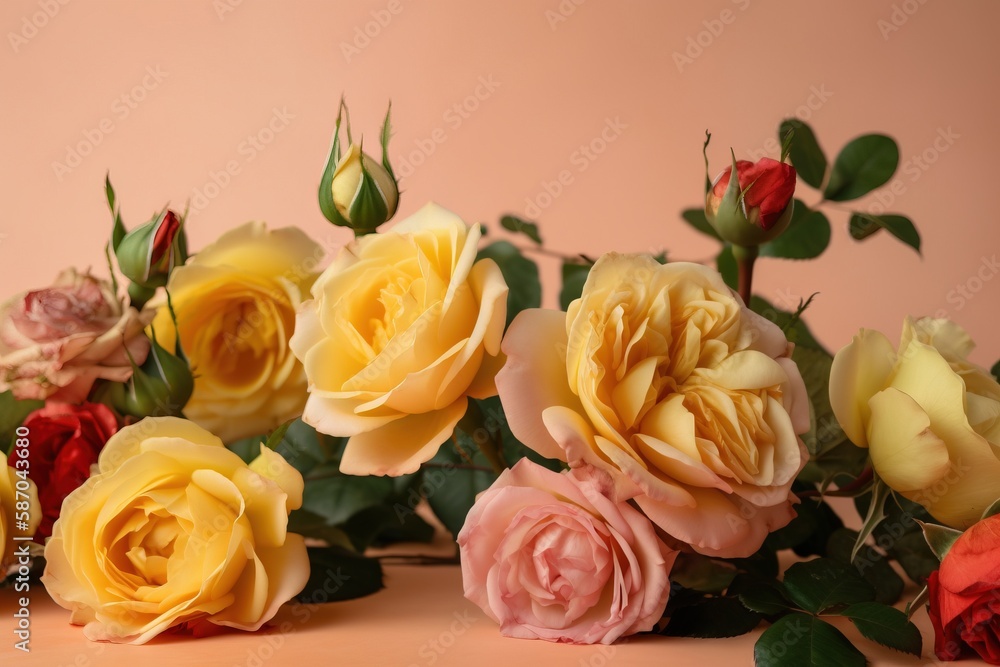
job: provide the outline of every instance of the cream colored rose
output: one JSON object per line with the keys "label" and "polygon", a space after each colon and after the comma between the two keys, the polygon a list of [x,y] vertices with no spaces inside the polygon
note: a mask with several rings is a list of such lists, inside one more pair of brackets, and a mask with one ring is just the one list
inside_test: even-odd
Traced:
{"label": "cream colored rose", "polygon": [[[185,416],[229,442],[269,432],[280,424],[299,415],[306,400],[306,379],[301,365],[287,347],[295,325],[295,311],[317,275],[314,268],[323,255],[321,248],[295,227],[268,231],[263,223],[252,222],[226,233],[190,260],[187,264],[172,271],[168,287],[177,317],[180,337],[195,376],[194,391],[184,410]],[[172,349],[175,333],[168,309],[162,304],[153,323],[158,339],[168,350]]]}
{"label": "cream colored rose", "polygon": [[862,330],[834,359],[830,380],[830,403],[847,436],[858,446],[868,447],[873,469],[891,488],[925,507],[938,521],[963,530],[979,520],[984,510],[1000,496],[1000,387],[986,370],[966,360],[974,344],[962,327],[945,319],[905,319],[898,355],[889,340],[878,331]]}
{"label": "cream colored rose", "polygon": [[497,265],[490,259],[475,261],[481,232],[439,206],[430,204],[388,232],[363,236],[345,248],[312,287],[313,300],[300,307],[291,348],[305,366],[310,392],[302,419],[323,433],[350,437],[339,468],[347,474],[399,475],[414,472],[450,436],[467,409],[467,397],[485,398],[496,394],[494,379],[506,315],[507,286]]}
{"label": "cream colored rose", "polygon": [[591,269],[581,297],[564,313],[537,309],[521,312],[512,323],[502,345],[508,361],[496,378],[498,389],[514,436],[543,455],[564,460],[574,467],[589,463],[610,473],[616,484],[616,501],[632,498],[660,529],[704,554],[725,557],[747,556],[757,550],[769,532],[786,524],[794,515],[790,485],[805,462],[806,452],[797,436],[809,429],[809,401],[800,374],[790,358],[791,347],[778,327],[747,309],[716,272],[697,264],[675,263],[660,265],[648,256],[606,254]]}
{"label": "cream colored rose", "polygon": [[15,551],[28,542],[21,540],[15,540],[14,537],[29,537],[33,535],[40,522],[42,515],[36,487],[27,476],[27,460],[17,455],[12,457],[8,467],[8,457],[0,450],[0,582],[5,578],[9,566],[16,563]]}
{"label": "cream colored rose", "polygon": [[0,392],[11,390],[18,399],[46,399],[70,403],[85,401],[96,379],[125,382],[132,374],[129,353],[138,365],[144,362],[150,346],[142,331],[152,317],[152,312],[139,313],[133,308],[124,306],[108,282],[70,269],[61,272],[52,286],[17,295],[0,306]]}
{"label": "cream colored rose", "polygon": [[259,629],[282,605],[304,587],[310,570],[303,537],[286,532],[288,513],[302,504],[302,476],[278,454],[262,445],[260,456],[248,466],[213,435],[185,419],[148,418],[117,432],[102,450],[95,474],[67,497],[45,549],[46,567],[42,580],[55,602],[72,611],[71,622],[83,626],[88,639],[140,644],[181,623],[208,623],[251,631]]}

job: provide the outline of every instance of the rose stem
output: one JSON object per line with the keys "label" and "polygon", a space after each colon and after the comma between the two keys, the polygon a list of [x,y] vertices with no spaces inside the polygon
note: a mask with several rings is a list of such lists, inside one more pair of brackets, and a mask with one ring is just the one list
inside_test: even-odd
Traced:
{"label": "rose stem", "polygon": [[738,292],[746,305],[749,307],[751,296],[753,272],[754,263],[758,254],[758,246],[745,246],[733,245],[733,254],[737,262],[738,274]]}

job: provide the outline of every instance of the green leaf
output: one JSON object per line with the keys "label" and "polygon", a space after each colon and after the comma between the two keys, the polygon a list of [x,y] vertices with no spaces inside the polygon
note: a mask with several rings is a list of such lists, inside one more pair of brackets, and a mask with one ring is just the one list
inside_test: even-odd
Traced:
{"label": "green leaf", "polygon": [[962,536],[964,532],[941,525],[917,521],[922,530],[925,540],[939,560],[943,560],[948,552],[958,539]]}
{"label": "green leaf", "polygon": [[536,243],[540,245],[543,243],[537,224],[512,215],[504,215],[500,221],[503,228],[513,232],[523,234],[527,236]]}
{"label": "green leaf", "polygon": [[[795,343],[796,347],[805,347],[826,352],[824,348],[812,334],[805,322],[801,319],[794,318],[792,313],[777,308],[766,300],[758,296],[753,296],[750,305],[751,310],[773,322],[784,331],[789,341]],[[832,356],[827,351],[827,356]]]}
{"label": "green leaf", "polygon": [[842,615],[848,617],[865,637],[877,643],[902,652],[920,656],[922,651],[922,637],[917,627],[907,619],[906,614],[892,607],[874,602],[865,602],[852,605],[842,611]]}
{"label": "green leaf", "polygon": [[873,215],[866,213],[854,212],[851,217],[849,224],[849,230],[852,237],[857,240],[862,240],[882,229],[886,229],[894,236],[916,250],[920,255],[921,238],[913,222],[904,216],[896,214]]}
{"label": "green leaf", "polygon": [[837,444],[844,441],[846,437],[832,410],[829,397],[829,380],[833,357],[823,350],[817,350],[797,343],[791,357],[798,367],[806,387],[812,409],[810,415],[810,430],[802,436],[811,456],[828,450]]}
{"label": "green leaf", "polygon": [[562,266],[562,286],[560,294],[560,306],[563,311],[567,310],[571,302],[580,297],[585,283],[592,266],[591,264],[584,264],[564,262]]}
{"label": "green leaf", "polygon": [[756,628],[762,619],[762,615],[747,608],[736,598],[724,597],[713,597],[700,600],[680,608],[660,634],[667,636],[706,638],[722,638],[739,636],[747,633]]}
{"label": "green leaf", "polygon": [[754,647],[754,658],[756,667],[865,667],[866,659],[841,632],[823,620],[800,613],[783,616],[761,635]]}
{"label": "green leaf", "polygon": [[346,521],[357,512],[369,507],[381,504],[393,492],[393,483],[391,478],[371,476],[354,476],[341,474],[335,465],[326,464],[315,468],[307,478],[303,495],[303,509],[323,517],[331,525],[337,525]]}
{"label": "green leaf", "polygon": [[806,610],[816,614],[837,605],[871,601],[875,598],[875,591],[854,569],[832,559],[826,558],[820,558],[809,561],[795,564],[789,567],[785,573],[783,584],[792,600]]}
{"label": "green leaf", "polygon": [[287,532],[299,534],[305,537],[324,541],[330,546],[339,546],[346,549],[353,550],[354,546],[346,533],[340,528],[328,524],[324,518],[300,508],[289,513]]}
{"label": "green leaf", "polygon": [[789,611],[793,608],[785,596],[783,587],[777,582],[753,580],[740,587],[738,596],[741,603],[749,609],[767,616],[772,616]]}
{"label": "green leaf", "polygon": [[18,400],[14,398],[12,391],[9,390],[0,394],[0,451],[8,453],[15,438],[15,431],[21,425],[28,414],[44,406],[44,401],[38,400]]}
{"label": "green leaf", "polygon": [[466,516],[473,505],[478,494],[488,488],[495,480],[497,476],[491,469],[488,462],[472,441],[459,432],[456,436],[460,442],[468,443],[460,451],[454,441],[447,442],[429,462],[433,467],[426,469],[425,474],[424,494],[435,515],[455,537],[464,525]]}
{"label": "green leaf", "polygon": [[795,168],[798,175],[804,182],[816,189],[821,187],[828,168],[828,161],[817,140],[813,131],[809,125],[797,119],[784,119],[779,128],[779,137],[783,145],[788,135],[793,135],[789,145],[789,155],[791,163]]}
{"label": "green leaf", "polygon": [[904,612],[909,620],[921,607],[929,601],[929,587],[925,584],[914,598],[905,605]]}
{"label": "green leaf", "polygon": [[886,502],[889,497],[891,490],[877,474],[873,474],[872,498],[865,516],[863,524],[851,553],[851,561],[853,562],[857,554],[876,528],[886,517],[885,508]]}
{"label": "green leaf", "polygon": [[737,573],[736,567],[732,564],[695,553],[685,553],[681,552],[678,556],[670,572],[670,580],[688,589],[706,593],[719,593],[725,590],[733,581]]}
{"label": "green leaf", "polygon": [[722,276],[726,284],[734,290],[738,289],[738,266],[734,255],[732,245],[726,244],[722,249],[716,259],[717,269]]}
{"label": "green leaf", "polygon": [[[894,502],[886,502],[886,519],[875,529],[873,536],[877,545],[898,561],[907,576],[918,584],[923,584],[930,573],[939,568],[939,561],[928,545],[916,520],[928,522],[933,520],[923,507],[900,496],[893,495]],[[861,515],[865,513],[870,494],[854,499]]]}
{"label": "green leaf", "polygon": [[497,241],[479,250],[478,258],[489,258],[496,262],[509,288],[507,308],[507,326],[517,314],[525,309],[541,307],[541,286],[537,264],[524,256],[515,246],[506,241]]}
{"label": "green leaf", "polygon": [[847,144],[838,155],[834,163],[824,194],[824,198],[835,201],[855,200],[887,182],[896,170],[899,160],[899,151],[896,142],[890,137],[878,134],[869,134],[858,137]]}
{"label": "green leaf", "polygon": [[348,222],[339,214],[333,201],[332,182],[336,167],[341,158],[340,139],[339,132],[343,115],[346,109],[344,98],[341,97],[335,122],[335,127],[327,159],[318,189],[318,201],[322,213],[327,220],[337,225],[344,226],[349,226]]}
{"label": "green leaf", "polygon": [[[766,540],[766,544],[775,551],[794,548],[797,555],[803,556],[812,555],[825,555],[826,545],[830,534],[835,530],[842,527],[843,523],[827,503],[808,497],[796,506],[796,517],[784,527],[770,534]],[[805,486],[801,485],[793,490],[802,490]]]}
{"label": "green leaf", "polygon": [[429,543],[434,537],[434,528],[414,512],[410,511],[407,506],[397,505],[377,505],[366,508],[354,514],[343,526],[344,532],[349,536],[354,548],[360,552],[371,546],[381,546],[401,542]]}
{"label": "green leaf", "polygon": [[896,572],[885,555],[869,545],[864,545],[852,561],[852,552],[858,533],[845,527],[836,531],[831,535],[827,545],[827,556],[846,565],[854,567],[858,572],[875,590],[875,602],[892,605],[899,601],[904,589],[904,581]]}
{"label": "green leaf", "polygon": [[1000,379],[1000,361],[999,361],[993,365],[990,372],[995,378]]}
{"label": "green leaf", "polygon": [[683,219],[698,231],[715,239],[721,242],[722,239],[708,221],[703,208],[699,209],[692,208],[683,211],[681,215]]}
{"label": "green leaf", "polygon": [[795,199],[792,217],[788,229],[772,241],[760,246],[760,256],[802,260],[815,258],[822,254],[828,246],[831,238],[831,227],[829,221],[822,212],[809,209],[805,203]]}
{"label": "green leaf", "polygon": [[391,102],[390,100],[380,133],[380,143],[382,150],[382,165],[395,183],[396,179],[388,155],[388,145],[392,134],[391,127]]}
{"label": "green leaf", "polygon": [[284,439],[289,428],[296,419],[292,419],[283,423],[270,434],[265,442],[265,446],[271,449],[275,449]]}
{"label": "green leaf", "polygon": [[308,547],[308,554],[310,565],[310,575],[304,590],[295,597],[300,603],[313,604],[354,599],[372,594],[383,588],[383,575],[381,566],[378,560],[360,555],[339,547]]}

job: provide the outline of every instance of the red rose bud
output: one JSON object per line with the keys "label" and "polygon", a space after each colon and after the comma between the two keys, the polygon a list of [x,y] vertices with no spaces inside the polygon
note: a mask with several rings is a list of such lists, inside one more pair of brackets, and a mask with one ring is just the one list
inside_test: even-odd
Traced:
{"label": "red rose bud", "polygon": [[935,653],[939,659],[949,661],[973,653],[989,664],[1000,665],[1000,560],[996,557],[1000,550],[1000,515],[994,515],[976,523],[961,535],[943,558],[940,569],[929,576],[928,583],[929,603],[928,612],[935,634]]}
{"label": "red rose bud", "polygon": [[[724,171],[717,176],[706,198],[706,218],[723,239],[739,246],[756,246],[773,239],[786,229],[792,217],[796,172],[792,166],[769,158],[763,158],[756,163],[744,160],[736,161],[734,156],[732,168]],[[738,178],[733,179],[734,172]]]}
{"label": "red rose bud", "polygon": [[171,210],[167,210],[163,218],[161,223],[157,226],[152,244],[150,262],[154,265],[160,262],[173,246],[174,240],[181,228],[180,218]]}
{"label": "red rose bud", "polygon": [[91,403],[76,405],[56,403],[49,403],[25,417],[23,424],[31,432],[31,445],[28,451],[30,477],[37,485],[42,515],[42,519],[34,539],[41,544],[51,533],[53,524],[58,518],[63,500],[89,478],[91,468],[108,439],[118,430],[118,422],[113,412],[106,405]]}
{"label": "red rose bud", "polygon": [[183,229],[183,219],[171,210],[165,210],[150,221],[126,233],[114,249],[122,273],[134,283],[144,289],[151,290],[166,284],[170,271],[176,266],[183,264],[186,259],[186,242]]}

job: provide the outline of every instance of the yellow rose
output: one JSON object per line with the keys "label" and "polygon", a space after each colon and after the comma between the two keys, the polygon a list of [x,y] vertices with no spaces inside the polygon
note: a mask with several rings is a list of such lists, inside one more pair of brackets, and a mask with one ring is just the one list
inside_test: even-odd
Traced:
{"label": "yellow rose", "polygon": [[494,379],[506,315],[507,286],[497,265],[490,259],[476,261],[480,227],[468,225],[438,205],[430,204],[386,233],[364,235],[345,248],[312,287],[313,299],[300,308],[290,347],[305,366],[310,391],[302,419],[323,433],[350,437],[339,468],[347,474],[399,475],[414,472],[450,436],[467,409],[467,397],[482,398],[496,395]]}
{"label": "yellow rose", "polygon": [[302,504],[302,476],[276,453],[262,445],[260,456],[249,465],[225,448],[221,440],[191,422],[171,417],[147,418],[114,434],[100,454],[97,472],[67,497],[45,549],[46,567],[42,580],[55,602],[72,612],[71,623],[83,626],[88,639],[140,644],[179,624],[204,622],[250,631],[259,629],[283,604],[303,588],[308,578],[309,564],[303,537],[286,532],[288,513]]}
{"label": "yellow rose", "polygon": [[936,520],[963,530],[977,522],[985,509],[1000,496],[1000,397],[1000,385],[986,370],[966,360],[974,344],[961,326],[944,319],[905,319],[898,352],[881,332],[862,329],[850,344],[838,352],[834,360],[830,380],[830,398],[833,411],[848,437],[857,445],[868,448],[874,470],[888,486],[905,497],[924,506]]}
{"label": "yellow rose", "polygon": [[[17,550],[26,548],[27,540],[14,540],[15,537],[30,537],[38,527],[42,515],[35,485],[26,478],[25,468],[27,459],[16,455],[11,462],[13,467],[8,467],[8,457],[0,450],[0,582],[5,578],[8,566],[17,563],[18,557]],[[15,451],[22,451],[17,446]],[[17,464],[22,461],[26,462],[21,465]],[[23,471],[18,473],[17,468]]]}
{"label": "yellow rose", "polygon": [[502,344],[508,361],[495,379],[513,435],[546,457],[562,459],[574,467],[589,464],[609,472],[615,482],[614,497],[619,501],[631,498],[665,533],[707,555],[739,558],[755,552],[769,532],[793,519],[791,486],[807,455],[798,436],[809,429],[809,406],[804,384],[790,355],[791,347],[778,327],[746,308],[715,271],[694,263],[659,264],[648,256],[611,254],[601,257],[590,272],[581,297],[570,305],[567,313],[536,309],[522,311],[511,324]]}
{"label": "yellow rose", "polygon": [[[265,433],[300,414],[306,398],[306,378],[301,366],[287,347],[295,325],[295,311],[317,275],[313,270],[323,254],[321,248],[295,227],[268,231],[263,223],[252,222],[228,232],[172,273],[168,285],[183,346],[195,376],[194,391],[184,410],[185,416],[229,442]],[[160,343],[171,351],[175,334],[170,314],[164,305],[153,322]]]}

